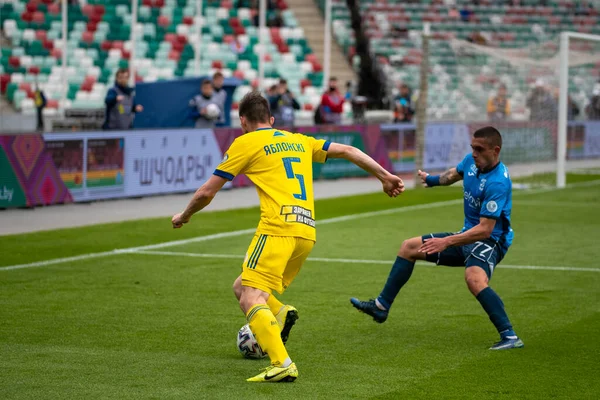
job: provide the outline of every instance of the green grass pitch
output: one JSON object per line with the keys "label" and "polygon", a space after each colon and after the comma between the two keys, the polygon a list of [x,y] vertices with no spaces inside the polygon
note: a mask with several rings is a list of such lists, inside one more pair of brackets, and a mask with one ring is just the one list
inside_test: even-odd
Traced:
{"label": "green grass pitch", "polygon": [[[386,323],[379,325],[350,306],[349,297],[369,298],[379,294],[402,240],[428,232],[460,230],[462,223],[461,191],[457,188],[409,191],[397,200],[378,194],[317,201],[317,220],[388,209],[397,211],[319,225],[318,242],[311,256],[328,260],[308,262],[281,300],[297,307],[301,316],[288,341],[288,351],[299,368],[300,378],[293,384],[251,384],[244,381],[269,363],[242,359],[235,346],[236,331],[246,322],[230,289],[252,235],[246,234],[158,249],[171,254],[120,254],[8,271],[1,267],[165,242],[256,227],[258,208],[200,214],[181,230],[173,231],[167,218],[0,237],[0,398],[5,399],[289,399],[444,399],[597,399],[600,395],[600,244],[600,185],[589,184],[559,191],[515,192],[513,214],[514,244],[490,283],[503,299],[512,322],[525,343],[524,349],[499,352],[487,351],[498,335],[481,308],[465,287],[463,269],[419,265],[398,298]],[[197,257],[177,253],[231,255],[231,258]],[[384,263],[342,262],[333,259],[378,260]],[[458,200],[443,207],[435,203]],[[560,268],[525,269],[531,266]]]}

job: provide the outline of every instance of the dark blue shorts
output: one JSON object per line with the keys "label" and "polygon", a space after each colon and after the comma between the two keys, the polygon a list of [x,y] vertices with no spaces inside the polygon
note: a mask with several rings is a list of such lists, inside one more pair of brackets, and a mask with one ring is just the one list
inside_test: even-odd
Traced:
{"label": "dark blue shorts", "polygon": [[[426,260],[444,266],[462,266],[466,267],[477,266],[483,268],[489,279],[491,279],[494,269],[501,261],[505,254],[503,250],[494,239],[486,239],[474,243],[462,246],[450,247],[440,253],[426,254]],[[432,238],[442,238],[456,234],[456,233],[434,233],[421,236],[424,242]]]}

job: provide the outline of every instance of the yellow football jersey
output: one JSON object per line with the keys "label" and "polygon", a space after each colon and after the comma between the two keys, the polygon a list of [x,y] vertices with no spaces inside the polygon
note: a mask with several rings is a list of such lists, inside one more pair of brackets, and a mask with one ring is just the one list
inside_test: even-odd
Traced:
{"label": "yellow football jersey", "polygon": [[312,162],[324,163],[327,158],[327,152],[330,142],[304,135],[270,128],[263,128],[236,138],[226,153],[222,162],[215,171],[215,175],[231,180],[238,174],[245,174],[257,187],[261,210],[261,219],[256,233],[274,236],[286,236],[299,237],[316,241]]}

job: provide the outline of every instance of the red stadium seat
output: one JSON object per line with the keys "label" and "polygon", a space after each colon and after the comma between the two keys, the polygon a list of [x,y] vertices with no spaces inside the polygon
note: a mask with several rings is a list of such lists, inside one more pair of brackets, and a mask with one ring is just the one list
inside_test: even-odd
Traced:
{"label": "red stadium seat", "polygon": [[86,4],[86,5],[82,7],[82,13],[88,17],[95,13],[95,6],[90,4]]}
{"label": "red stadium seat", "polygon": [[12,57],[9,57],[9,65],[11,65],[13,67],[18,68],[20,65],[20,61],[19,57],[14,56],[10,56]]}
{"label": "red stadium seat", "polygon": [[305,109],[303,110],[309,111],[313,111],[314,109],[313,105],[309,103],[305,103],[303,108]]}
{"label": "red stadium seat", "polygon": [[21,15],[21,19],[26,22],[32,22],[33,18],[33,13],[25,12]]}
{"label": "red stadium seat", "polygon": [[94,42],[94,33],[89,31],[86,31],[82,33],[82,41],[86,43],[90,44]]}
{"label": "red stadium seat", "polygon": [[26,10],[31,13],[35,13],[33,12],[37,11],[37,4],[33,2],[31,2],[26,5]]}
{"label": "red stadium seat", "polygon": [[54,3],[49,4],[47,8],[49,14],[55,15],[60,14],[60,4],[58,3],[52,2]]}
{"label": "red stadium seat", "polygon": [[10,74],[3,74],[1,75],[0,76],[0,93],[3,94],[6,92],[6,89],[11,80],[11,78]]}
{"label": "red stadium seat", "polygon": [[305,88],[312,85],[312,82],[308,79],[302,79],[300,82],[300,86],[302,90],[303,92]]}
{"label": "red stadium seat", "polygon": [[175,41],[172,45],[172,49],[177,51],[179,52],[183,52],[184,48],[185,48],[185,44],[180,42],[181,41]]}
{"label": "red stadium seat", "polygon": [[103,41],[101,45],[101,50],[106,51],[110,50],[112,47],[112,42],[108,41]]}
{"label": "red stadium seat", "polygon": [[189,16],[184,16],[182,22],[186,25],[193,25],[194,21],[193,17]]}
{"label": "red stadium seat", "polygon": [[222,62],[218,60],[213,60],[211,66],[215,69],[221,69],[223,68],[223,64]]}
{"label": "red stadium seat", "polygon": [[43,42],[43,47],[48,50],[52,50],[54,47],[54,43],[53,41],[48,39],[44,39]]}
{"label": "red stadium seat", "polygon": [[233,77],[237,78],[241,80],[245,79],[244,78],[244,72],[239,70],[237,70],[233,72]]}
{"label": "red stadium seat", "polygon": [[30,75],[31,74],[36,75],[40,73],[40,68],[37,66],[31,66],[28,71]]}
{"label": "red stadium seat", "polygon": [[165,33],[164,40],[166,42],[175,43],[177,40],[177,35],[174,33],[167,33],[166,35]]}
{"label": "red stadium seat", "polygon": [[239,104],[237,102],[233,102],[235,103],[232,103],[231,108],[233,110],[238,110],[239,108]]}
{"label": "red stadium seat", "polygon": [[26,82],[23,82],[19,84],[19,89],[29,93],[30,92],[32,91],[31,86],[31,84]]}
{"label": "red stadium seat", "polygon": [[171,50],[169,54],[168,58],[172,60],[179,61],[181,57],[181,52],[175,50]]}
{"label": "red stadium seat", "polygon": [[162,15],[158,17],[157,21],[158,25],[164,28],[166,28],[170,26],[170,21],[168,17],[163,15]]}
{"label": "red stadium seat", "polygon": [[52,99],[48,99],[47,102],[46,107],[48,108],[57,109],[59,104],[58,101],[59,100]]}
{"label": "red stadium seat", "polygon": [[89,21],[86,27],[87,31],[91,32],[95,32],[97,29],[98,22],[94,21]]}
{"label": "red stadium seat", "polygon": [[43,24],[45,21],[45,16],[43,12],[36,11],[33,15],[32,20],[32,22],[39,24]]}
{"label": "red stadium seat", "polygon": [[43,30],[37,30],[35,35],[37,40],[44,41],[47,37],[47,32]]}

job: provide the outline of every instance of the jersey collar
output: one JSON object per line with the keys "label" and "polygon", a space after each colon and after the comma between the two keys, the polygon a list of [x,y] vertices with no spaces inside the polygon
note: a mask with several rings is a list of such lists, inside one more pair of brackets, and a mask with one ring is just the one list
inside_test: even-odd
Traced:
{"label": "jersey collar", "polygon": [[259,128],[254,131],[269,130],[274,129],[271,127],[266,127],[262,128]]}
{"label": "jersey collar", "polygon": [[493,167],[487,171],[485,171],[485,172],[478,169],[477,172],[477,177],[478,177],[482,174],[486,174],[490,173],[496,169],[501,163],[499,160],[498,163]]}

